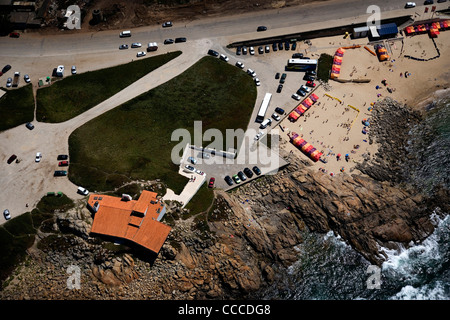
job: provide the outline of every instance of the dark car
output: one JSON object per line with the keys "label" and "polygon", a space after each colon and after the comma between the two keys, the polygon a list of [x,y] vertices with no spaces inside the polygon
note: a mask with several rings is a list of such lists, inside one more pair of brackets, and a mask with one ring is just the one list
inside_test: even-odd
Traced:
{"label": "dark car", "polygon": [[291,49],[292,50],[296,50],[297,45],[296,42],[293,42]]}
{"label": "dark car", "polygon": [[170,27],[174,26],[173,25],[172,22],[168,21],[169,22],[164,22],[162,25],[163,28]]}
{"label": "dark car", "polygon": [[172,39],[165,39],[164,42],[164,44],[173,44],[174,42],[174,40]]}
{"label": "dark car", "polygon": [[424,5],[429,5],[434,3],[434,1],[432,0],[426,0],[424,3]]}
{"label": "dark car", "polygon": [[17,159],[17,156],[14,154],[12,155],[8,158],[7,163],[10,164],[15,160]]}
{"label": "dark car", "polygon": [[211,177],[209,181],[208,187],[211,188],[213,188],[214,187],[215,179],[214,177]]}
{"label": "dark car", "polygon": [[292,58],[301,58],[299,59],[303,58],[303,53],[294,53],[292,56]]}
{"label": "dark car", "polygon": [[279,79],[280,77],[280,73],[277,72],[275,76],[275,79]]}
{"label": "dark car", "polygon": [[277,45],[276,43],[273,43],[272,47],[273,51],[277,51],[278,50]]}
{"label": "dark car", "polygon": [[256,175],[260,176],[258,175],[261,175],[261,173],[260,169],[256,166],[253,167],[253,171]]}
{"label": "dark car", "polygon": [[127,44],[123,44],[119,46],[120,51],[121,50],[126,49],[128,49],[128,45]]}
{"label": "dark car", "polygon": [[243,181],[247,180],[246,174],[245,176],[244,173],[241,171],[238,172],[238,177]]}
{"label": "dark car", "polygon": [[301,88],[299,89],[298,89],[296,93],[302,96],[305,96],[306,94],[306,92]]}
{"label": "dark car", "polygon": [[175,43],[185,42],[188,40],[184,37],[178,37],[180,38],[175,38]]}
{"label": "dark car", "polygon": [[11,69],[11,66],[9,65],[5,65],[0,73],[0,75],[4,74],[5,73]]}
{"label": "dark car", "polygon": [[62,154],[57,156],[57,160],[67,160],[68,159],[68,155],[64,155]]}
{"label": "dark car", "polygon": [[258,26],[257,31],[257,32],[266,31],[267,29],[267,27],[265,26]]}
{"label": "dark car", "polygon": [[284,109],[283,109],[279,107],[277,107],[276,109],[275,107],[275,112],[276,112],[281,115],[285,114],[284,113]]}
{"label": "dark car", "polygon": [[285,50],[289,50],[290,49],[290,45],[288,41],[286,41],[285,44]]}
{"label": "dark car", "polygon": [[226,176],[224,179],[226,183],[230,186],[233,185],[233,181],[230,176]]}
{"label": "dark car", "polygon": [[311,75],[305,74],[305,77],[304,75],[303,80],[308,81],[314,81],[315,79],[315,77]]}
{"label": "dark car", "polygon": [[20,36],[21,35],[17,32],[12,32],[8,35],[12,38],[19,38]]}
{"label": "dark car", "polygon": [[240,46],[239,45],[236,49],[236,55],[241,55],[241,53],[242,47]]}
{"label": "dark car", "polygon": [[283,42],[279,42],[278,44],[278,48],[279,50],[283,50]]}
{"label": "dark car", "polygon": [[28,122],[27,124],[26,122],[26,126],[29,130],[33,130],[34,129],[34,125],[32,123]]}
{"label": "dark car", "polygon": [[263,54],[264,52],[264,48],[261,46],[258,47],[258,52],[259,54]]}
{"label": "dark car", "polygon": [[309,70],[304,74],[312,76],[316,76],[316,71],[312,70]]}
{"label": "dark car", "polygon": [[217,57],[219,56],[219,53],[217,51],[210,49],[209,51],[208,49],[208,54],[212,56]]}
{"label": "dark car", "polygon": [[249,168],[245,168],[243,171],[248,178],[252,178],[253,177],[253,173]]}
{"label": "dark car", "polygon": [[284,85],[280,84],[279,85],[277,89],[277,93],[281,93],[283,86]]}
{"label": "dark car", "polygon": [[67,175],[67,171],[62,170],[58,170],[54,172],[54,176],[65,176]]}

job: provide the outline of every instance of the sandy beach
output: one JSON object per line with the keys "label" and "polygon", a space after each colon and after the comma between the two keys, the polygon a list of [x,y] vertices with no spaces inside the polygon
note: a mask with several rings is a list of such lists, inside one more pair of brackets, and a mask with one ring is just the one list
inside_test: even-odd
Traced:
{"label": "sandy beach", "polygon": [[[448,92],[450,76],[450,60],[445,58],[449,55],[450,31],[444,31],[434,40],[440,52],[440,57],[429,61],[417,61],[405,57],[405,55],[426,59],[433,57],[438,54],[431,38],[426,34],[402,37],[384,42],[389,54],[389,59],[382,62],[363,47],[366,46],[373,50],[373,45],[368,45],[367,38],[354,40],[338,36],[311,40],[311,45],[302,44],[305,54],[314,59],[318,59],[321,53],[327,53],[333,56],[338,48],[359,45],[359,48],[345,50],[342,61],[340,79],[350,80],[359,79],[370,79],[369,83],[339,82],[330,79],[327,84],[317,86],[312,92],[319,97],[318,101],[296,121],[292,123],[287,117],[279,124],[286,130],[281,133],[281,148],[307,159],[305,155],[289,141],[289,134],[296,133],[323,153],[320,161],[316,162],[310,161],[314,168],[330,175],[353,172],[356,164],[378,151],[377,143],[369,144],[367,135],[370,128],[370,115],[376,103],[388,96],[409,107],[422,109],[436,97]],[[369,127],[363,124],[364,119],[369,121]],[[285,111],[290,114],[291,109]]]}

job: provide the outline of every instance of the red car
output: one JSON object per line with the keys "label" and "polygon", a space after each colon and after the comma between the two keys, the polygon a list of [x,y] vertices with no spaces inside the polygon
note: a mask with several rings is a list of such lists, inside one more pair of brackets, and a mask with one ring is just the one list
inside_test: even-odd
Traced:
{"label": "red car", "polygon": [[211,188],[213,188],[214,187],[215,179],[213,176],[212,178],[210,178],[208,187]]}
{"label": "red car", "polygon": [[17,32],[11,32],[9,35],[10,37],[15,38],[19,38],[20,36],[21,35]]}
{"label": "red car", "polygon": [[67,161],[60,161],[58,164],[58,166],[61,166],[59,167],[64,166],[68,166],[69,164],[69,162]]}
{"label": "red car", "polygon": [[316,85],[313,81],[307,81],[306,84],[306,86],[313,87],[317,86]]}

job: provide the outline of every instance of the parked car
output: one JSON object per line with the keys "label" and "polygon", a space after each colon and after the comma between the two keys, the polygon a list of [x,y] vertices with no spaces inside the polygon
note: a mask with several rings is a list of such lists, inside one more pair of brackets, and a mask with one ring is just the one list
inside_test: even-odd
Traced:
{"label": "parked car", "polygon": [[249,168],[245,168],[243,171],[248,178],[252,178],[253,177],[253,173]]}
{"label": "parked car", "polygon": [[306,86],[314,88],[316,85],[317,84],[312,81],[307,81],[306,84]]}
{"label": "parked car", "polygon": [[8,88],[12,86],[12,79],[10,76],[8,79],[7,77],[6,87],[8,87]]}
{"label": "parked car", "polygon": [[308,87],[304,85],[302,85],[301,84],[300,89],[306,92],[307,93],[311,92],[311,88]]}
{"label": "parked car", "polygon": [[10,164],[15,160],[17,159],[17,156],[14,154],[12,155],[8,158],[7,163]]}
{"label": "parked car", "polygon": [[265,48],[265,53],[269,53],[270,51],[270,46],[266,45]]}
{"label": "parked car", "polygon": [[212,56],[217,57],[219,56],[219,53],[217,51],[210,49],[209,51],[208,49],[208,54]]}
{"label": "parked car", "polygon": [[267,27],[265,26],[258,26],[257,28],[257,32],[260,32],[268,30],[267,29]]}
{"label": "parked car", "polygon": [[238,175],[236,174],[237,175],[233,175],[233,179],[236,184],[239,184],[241,181]]}
{"label": "parked car", "polygon": [[316,76],[316,71],[312,70],[308,70],[304,73],[307,75],[314,76]]}
{"label": "parked car", "polygon": [[193,164],[195,164],[193,165],[197,164],[197,161],[194,157],[190,156],[189,158],[188,156],[188,161]]}
{"label": "parked car", "polygon": [[230,176],[226,176],[224,179],[226,183],[230,186],[233,185],[233,181]]}
{"label": "parked car", "polygon": [[67,160],[68,159],[68,155],[60,154],[62,155],[58,155],[57,158],[57,160]]}
{"label": "parked car", "polygon": [[24,76],[24,80],[26,83],[30,83],[31,82],[30,78],[28,74],[25,74]]}
{"label": "parked car", "polygon": [[258,52],[259,54],[263,54],[264,52],[264,48],[261,46],[258,47]]}
{"label": "parked car", "polygon": [[292,58],[301,58],[299,59],[303,58],[303,53],[294,53],[292,56]]}
{"label": "parked car", "polygon": [[70,163],[66,160],[62,161],[61,160],[58,164],[58,166],[62,167],[63,166],[68,166],[69,164]]}
{"label": "parked car", "polygon": [[238,175],[238,176],[242,181],[246,181],[247,179],[247,178],[242,171],[239,171],[237,175]]}
{"label": "parked car", "polygon": [[20,36],[21,35],[17,32],[12,32],[8,35],[12,38],[19,38]]}
{"label": "parked car", "polygon": [[261,131],[257,134],[256,135],[254,139],[255,140],[257,141],[258,140],[265,134],[263,133],[265,132]]}
{"label": "parked car", "polygon": [[281,93],[283,86],[282,84],[279,84],[277,89],[277,93]]}
{"label": "parked car", "polygon": [[200,152],[198,156],[204,159],[210,159],[210,154],[205,152]]}
{"label": "parked car", "polygon": [[177,37],[179,38],[175,38],[175,43],[185,42],[188,40],[184,37]]}
{"label": "parked car", "polygon": [[32,123],[28,122],[27,124],[26,122],[26,126],[29,130],[33,130],[34,129],[34,125]]}
{"label": "parked car", "polygon": [[189,165],[186,165],[185,168],[190,171],[193,172],[195,171],[195,168]]}
{"label": "parked car", "polygon": [[406,2],[405,7],[406,8],[414,8],[416,6],[415,2]]}
{"label": "parked car", "polygon": [[58,170],[54,172],[54,176],[67,176],[67,171],[62,170]]}
{"label": "parked car", "polygon": [[315,79],[315,77],[311,75],[305,74],[305,77],[304,75],[303,80],[308,81],[314,81]]}
{"label": "parked car", "polygon": [[37,152],[35,158],[35,162],[40,162],[40,161],[42,157],[42,156],[41,152]]}
{"label": "parked car", "polygon": [[87,196],[89,193],[90,192],[86,189],[80,186],[77,189],[77,193],[81,194],[82,195]]}
{"label": "parked car", "polygon": [[272,46],[273,51],[277,51],[278,50],[277,45],[276,43],[273,43]]}
{"label": "parked car", "polygon": [[277,113],[273,113],[272,116],[273,119],[277,121],[281,120],[280,119],[280,117]]}
{"label": "parked car", "polygon": [[254,55],[255,53],[255,51],[253,47],[250,47],[249,50],[250,55]]}
{"label": "parked car", "polygon": [[242,50],[243,55],[246,55],[248,50],[247,51],[247,47],[245,45],[244,47],[243,45]]}
{"label": "parked car", "polygon": [[277,107],[276,109],[275,107],[275,112],[276,112],[281,115],[285,114],[284,113],[284,109],[283,109],[279,107]]}
{"label": "parked car", "polygon": [[290,45],[288,41],[286,41],[285,44],[285,49],[286,51],[290,49]]}
{"label": "parked car", "polygon": [[11,217],[10,213],[8,209],[5,209],[3,213],[5,220],[7,220],[11,219]]}
{"label": "parked car", "polygon": [[296,42],[293,42],[291,49],[292,51],[296,50],[297,45]]}
{"label": "parked car", "polygon": [[174,26],[173,25],[173,23],[169,21],[168,22],[164,22],[162,25],[163,28],[170,27]]}
{"label": "parked car", "polygon": [[278,71],[275,75],[275,79],[279,79],[280,78],[280,74]]}
{"label": "parked car", "polygon": [[131,46],[131,48],[139,48],[143,45],[140,43],[132,43]]}
{"label": "parked car", "polygon": [[298,101],[302,98],[296,93],[294,93],[291,97],[296,100]]}
{"label": "parked car", "polygon": [[123,44],[119,46],[120,51],[121,50],[126,49],[128,49],[128,45],[127,44]]}
{"label": "parked car", "polygon": [[226,55],[222,54],[220,54],[219,59],[223,61],[228,62],[229,60],[229,59]]}
{"label": "parked car", "polygon": [[283,42],[278,42],[278,48],[279,50],[283,50]]}
{"label": "parked car", "polygon": [[242,62],[238,61],[237,61],[235,65],[241,69],[245,68],[244,67],[244,64]]}
{"label": "parked car", "polygon": [[432,0],[426,0],[424,3],[424,5],[427,5],[434,4],[434,1]]}
{"label": "parked car", "polygon": [[242,47],[240,46],[239,45],[236,49],[236,55],[241,55]]}
{"label": "parked car", "polygon": [[299,88],[296,93],[299,95],[304,97],[305,95],[306,97],[306,92],[300,88]]}
{"label": "parked car", "polygon": [[256,74],[254,70],[250,69],[248,69],[247,72],[250,76],[255,77],[256,77]]}
{"label": "parked car", "polygon": [[72,74],[76,74],[77,72],[76,67],[74,64],[71,68],[71,72]]}
{"label": "parked car", "polygon": [[195,173],[196,173],[200,175],[204,175],[206,174],[202,171],[198,169],[195,169]]}
{"label": "parked car", "polygon": [[0,77],[2,75],[11,69],[11,65],[5,65],[1,71],[0,73]]}
{"label": "parked car", "polygon": [[261,175],[261,173],[260,169],[256,166],[253,167],[253,171],[256,175],[260,176],[258,175]]}
{"label": "parked car", "polygon": [[213,177],[211,177],[209,181],[208,186],[209,188],[213,188],[215,183],[215,178]]}
{"label": "parked car", "polygon": [[138,52],[136,55],[137,57],[141,57],[146,56],[146,52],[142,51]]}
{"label": "parked car", "polygon": [[255,83],[256,86],[260,86],[260,82],[259,78],[256,78],[254,79]]}

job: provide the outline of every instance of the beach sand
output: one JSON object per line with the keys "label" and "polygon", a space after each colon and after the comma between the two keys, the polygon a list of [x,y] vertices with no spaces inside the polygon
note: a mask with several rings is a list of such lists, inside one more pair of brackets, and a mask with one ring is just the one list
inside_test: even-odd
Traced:
{"label": "beach sand", "polygon": [[[401,103],[413,108],[422,108],[434,96],[436,91],[442,92],[448,89],[450,81],[450,59],[446,58],[450,52],[450,30],[441,32],[435,41],[440,53],[440,57],[429,61],[418,61],[406,58],[405,54],[424,60],[438,55],[436,48],[427,34],[412,36],[384,42],[390,56],[389,60],[381,62],[363,47],[366,45],[373,50],[373,45],[368,45],[368,39],[345,39],[341,36],[311,40],[311,46],[305,46],[305,54],[314,59],[318,59],[321,53],[327,53],[333,56],[338,48],[360,44],[361,48],[347,49],[344,54],[341,67],[340,79],[370,79],[370,83],[342,83],[331,80],[327,84],[317,86],[313,92],[319,97],[318,101],[296,121],[291,123],[286,116],[279,124],[286,130],[281,135],[280,147],[286,151],[308,159],[302,152],[289,142],[289,133],[296,132],[317,149],[323,152],[321,159],[325,159],[327,163],[310,161],[314,170],[322,170],[327,174],[354,173],[356,163],[362,162],[364,158],[375,154],[378,149],[377,143],[369,144],[367,134],[363,133],[363,119],[370,119],[372,105],[388,96]],[[289,114],[297,105],[285,111]],[[350,157],[348,161],[344,158],[347,153]],[[341,154],[340,160],[337,160],[337,154]],[[386,85],[381,83],[385,79]],[[369,125],[366,129],[371,130]]]}

